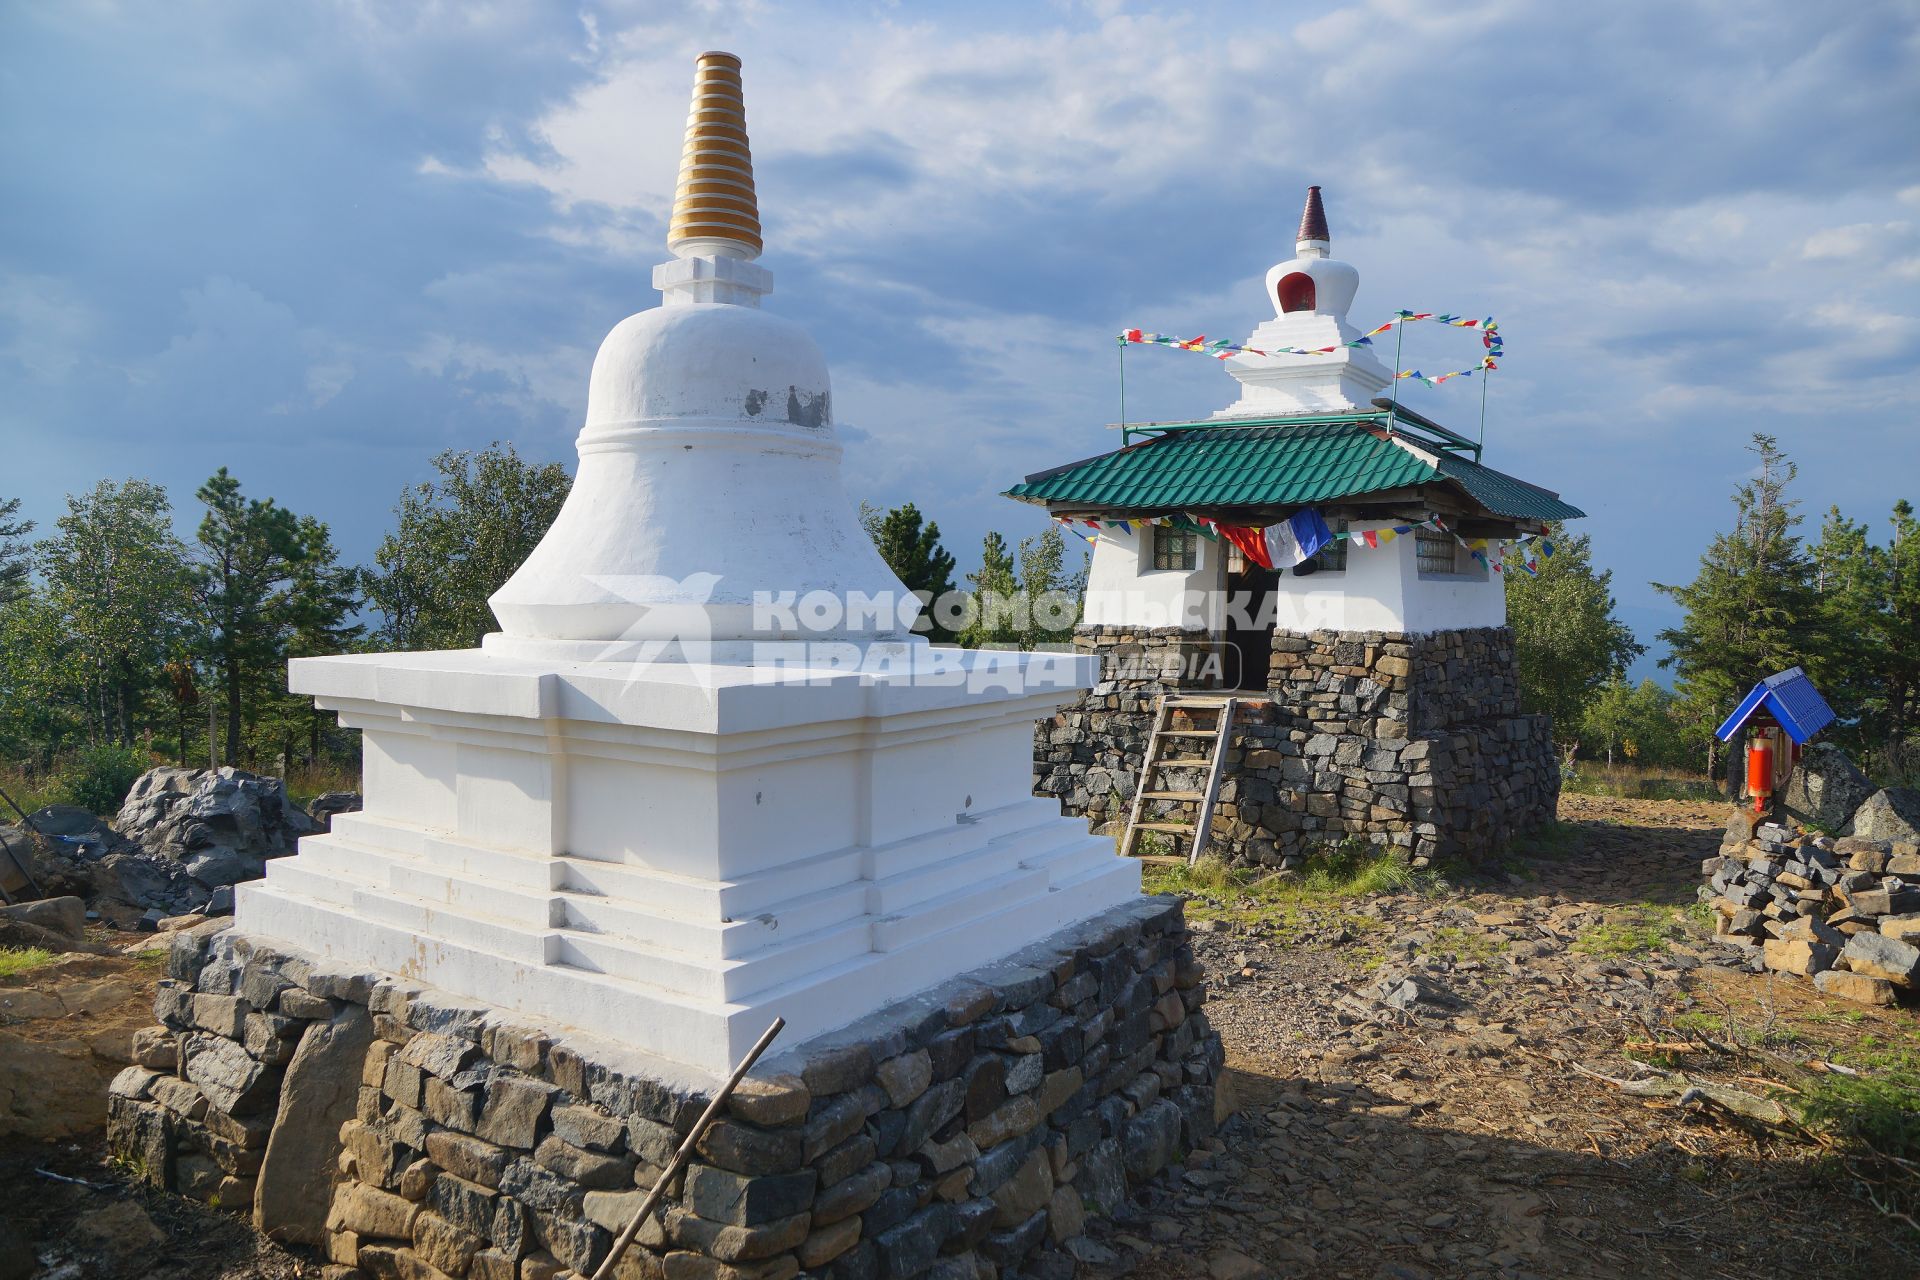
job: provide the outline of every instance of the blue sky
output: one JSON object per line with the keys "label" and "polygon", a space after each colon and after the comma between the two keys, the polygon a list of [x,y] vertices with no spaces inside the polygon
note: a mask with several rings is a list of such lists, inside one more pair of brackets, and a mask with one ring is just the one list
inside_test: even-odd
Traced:
{"label": "blue sky", "polygon": [[[571,461],[594,347],[622,316],[653,305],[694,53],[720,47],[742,55],[776,309],[807,324],[830,356],[851,491],[881,505],[917,500],[967,565],[986,529],[1032,533],[1042,518],[995,495],[1025,472],[1110,447],[1118,403],[1112,335],[1124,326],[1242,337],[1268,312],[1260,279],[1290,248],[1305,185],[1323,185],[1337,253],[1362,271],[1353,317],[1364,328],[1400,306],[1498,316],[1511,354],[1490,395],[1487,459],[1580,504],[1629,621],[1646,632],[1669,618],[1648,580],[1686,580],[1748,466],[1747,435],[1773,431],[1802,466],[1798,490],[1811,525],[1831,502],[1879,525],[1897,497],[1920,499],[1920,429],[1905,389],[1920,361],[1920,25],[1911,3],[1357,3],[1218,8],[1100,4],[113,4],[71,0],[0,8],[0,485],[44,523],[103,475],[164,482],[190,528],[193,487],[224,463],[253,491],[329,521],[348,556],[369,560],[397,496],[437,451],[511,439],[529,456]],[[1232,380],[1211,360],[1140,349],[1128,361],[1129,416],[1202,416],[1234,398]],[[1473,382],[1408,394],[1415,408],[1471,429],[1479,401]],[[1407,363],[1455,368],[1473,353],[1469,336],[1412,329]]]}

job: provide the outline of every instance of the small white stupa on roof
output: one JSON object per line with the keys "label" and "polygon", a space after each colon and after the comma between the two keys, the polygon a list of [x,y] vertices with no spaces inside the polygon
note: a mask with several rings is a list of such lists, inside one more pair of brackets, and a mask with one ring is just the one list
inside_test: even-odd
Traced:
{"label": "small white stupa on roof", "polygon": [[669,241],[674,258],[654,272],[664,304],[617,324],[595,358],[576,483],[550,533],[491,603],[503,627],[478,650],[297,659],[290,684],[364,733],[364,805],[237,893],[237,929],[365,969],[391,971],[552,1025],[594,1033],[704,1071],[723,1072],[778,1014],[789,1023],[783,1050],[1134,898],[1139,867],[1030,791],[1032,723],[1092,684],[1092,658],[935,649],[908,631],[918,608],[866,538],[842,487],[827,371],[819,349],[798,326],[758,309],[772,276],[753,261],[762,249],[736,57],[701,54]]}
{"label": "small white stupa on roof", "polygon": [[1242,385],[1241,399],[1215,417],[1272,416],[1365,411],[1393,379],[1391,371],[1367,349],[1340,346],[1362,336],[1347,318],[1360,281],[1356,268],[1330,256],[1331,241],[1319,186],[1310,186],[1296,240],[1295,257],[1272,266],[1266,276],[1266,290],[1276,316],[1257,326],[1246,345],[1263,350],[1337,347],[1331,354],[1273,355],[1264,358],[1227,361],[1227,368]]}

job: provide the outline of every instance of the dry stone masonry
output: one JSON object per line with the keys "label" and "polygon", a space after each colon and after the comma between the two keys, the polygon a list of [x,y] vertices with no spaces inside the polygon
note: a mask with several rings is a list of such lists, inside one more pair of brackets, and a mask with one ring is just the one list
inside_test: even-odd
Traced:
{"label": "dry stone masonry", "polygon": [[1732,815],[1718,856],[1704,860],[1701,873],[1709,878],[1698,894],[1714,910],[1717,932],[1727,943],[1749,949],[1751,967],[1809,977],[1824,993],[1887,1006],[1920,991],[1920,829],[1920,795],[1903,788],[1879,789],[1833,744],[1814,744],[1805,751],[1779,798],[1785,821],[1771,822],[1742,809]]}
{"label": "dry stone masonry", "polygon": [[[1214,1132],[1221,1045],[1202,1012],[1204,990],[1177,899],[1144,899],[784,1056],[747,1081],[618,1272],[629,1280],[983,1278],[1072,1274],[1059,1245]],[[391,976],[340,972],[234,934],[215,922],[180,936],[155,1006],[162,1024],[139,1037],[138,1058],[112,1085],[110,1139],[115,1152],[153,1183],[246,1214],[270,1235],[324,1252],[330,1278],[540,1280],[592,1271],[707,1102],[700,1089],[620,1066],[619,1059]]]}
{"label": "dry stone masonry", "polygon": [[[1438,857],[1471,859],[1551,820],[1558,799],[1559,773],[1548,717],[1520,713],[1511,632],[1503,627],[1409,635],[1377,632],[1274,633],[1266,700],[1243,704],[1230,749],[1210,851],[1232,862],[1295,867],[1315,848],[1358,838],[1423,866]],[[1103,655],[1102,680],[1092,691],[1036,728],[1036,794],[1058,796],[1065,810],[1098,824],[1125,820],[1160,693],[1206,687],[1207,635],[1190,631],[1087,627],[1076,636],[1077,647]],[[1169,776],[1169,789],[1197,789],[1201,771]],[[1192,820],[1192,803],[1154,802],[1158,810]]]}
{"label": "dry stone masonry", "polygon": [[1716,930],[1724,940],[1753,950],[1756,967],[1808,977],[1824,992],[1867,1003],[1890,1005],[1920,988],[1920,843],[1831,836],[1757,820],[1752,814],[1738,810],[1730,821],[1720,854],[1701,865],[1709,880],[1700,893],[1715,913]]}

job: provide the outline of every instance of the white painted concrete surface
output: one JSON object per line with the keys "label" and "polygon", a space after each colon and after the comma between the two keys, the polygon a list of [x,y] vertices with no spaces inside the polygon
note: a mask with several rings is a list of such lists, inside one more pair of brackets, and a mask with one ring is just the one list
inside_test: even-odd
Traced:
{"label": "white painted concrete surface", "polygon": [[738,255],[695,240],[655,274],[667,304],[618,324],[595,359],[575,488],[546,538],[491,602],[503,628],[478,650],[300,659],[291,664],[291,687],[364,732],[364,809],[237,891],[237,928],[361,969],[379,969],[721,1075],[777,1015],[788,1021],[782,1051],[1137,897],[1140,866],[1030,792],[1032,723],[1094,683],[1096,661],[1073,655],[969,652],[931,646],[906,631],[918,609],[868,540],[842,487],[825,360],[804,331],[757,308],[772,276]]}

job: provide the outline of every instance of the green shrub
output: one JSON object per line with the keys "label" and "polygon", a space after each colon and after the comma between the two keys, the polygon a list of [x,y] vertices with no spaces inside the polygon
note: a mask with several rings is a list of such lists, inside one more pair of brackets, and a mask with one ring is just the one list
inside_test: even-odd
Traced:
{"label": "green shrub", "polygon": [[118,811],[133,784],[151,765],[149,754],[140,748],[111,745],[101,745],[80,750],[67,759],[61,767],[54,791],[60,802],[76,806],[98,815],[111,815]]}

